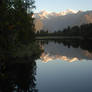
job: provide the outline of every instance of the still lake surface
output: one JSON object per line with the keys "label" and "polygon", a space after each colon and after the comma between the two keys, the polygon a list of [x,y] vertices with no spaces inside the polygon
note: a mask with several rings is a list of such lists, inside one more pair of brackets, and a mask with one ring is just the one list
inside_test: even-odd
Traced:
{"label": "still lake surface", "polygon": [[76,40],[68,41],[43,41],[45,40],[41,41],[40,40],[41,46],[44,50],[44,51],[41,56],[40,59],[36,60],[37,68],[36,72],[37,72],[36,78],[37,82],[37,86],[38,92],[92,92],[92,48],[91,41],[74,41]]}
{"label": "still lake surface", "polygon": [[[49,40],[39,40],[36,48],[32,47],[31,50],[27,50],[30,52],[31,56],[29,57],[16,58],[8,57],[4,60],[5,59],[0,60],[0,92],[92,92],[92,44],[92,40]],[[43,48],[43,52],[40,50],[38,50],[41,48],[42,50]],[[39,44],[40,46],[40,48],[39,48]],[[36,45],[31,45],[34,46]],[[40,59],[39,57],[40,55]]]}

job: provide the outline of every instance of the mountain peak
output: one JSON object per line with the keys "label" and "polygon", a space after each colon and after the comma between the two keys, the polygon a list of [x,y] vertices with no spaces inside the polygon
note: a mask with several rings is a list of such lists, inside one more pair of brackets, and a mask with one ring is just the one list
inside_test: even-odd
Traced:
{"label": "mountain peak", "polygon": [[72,14],[75,14],[79,11],[71,10],[73,9],[68,9],[64,11],[59,12],[61,13],[59,14],[64,15]]}
{"label": "mountain peak", "polygon": [[42,18],[40,19],[48,18],[49,12],[45,11],[46,10],[41,10],[38,15]]}
{"label": "mountain peak", "polygon": [[45,10],[42,10],[38,13],[43,14],[47,14],[49,13]]}
{"label": "mountain peak", "polygon": [[[67,26],[71,26],[78,25],[78,26],[82,24],[88,23],[92,23],[92,11],[76,11],[71,9],[67,9],[67,10],[59,12],[50,12],[44,11],[44,10],[38,13],[35,13],[34,16],[36,19],[36,23],[37,21],[36,26],[37,27],[39,27],[35,29],[39,30],[40,29],[48,30],[49,32],[53,32],[59,30],[61,30],[62,32],[63,29],[69,27]],[[70,15],[68,16],[65,15]]]}
{"label": "mountain peak", "polygon": [[54,16],[52,15],[57,16],[62,16],[70,14],[75,14],[79,12],[71,9],[66,9],[68,10],[63,11],[56,13],[58,12],[47,12],[46,10],[42,10],[37,14],[43,19],[44,18],[48,18],[48,16]]}

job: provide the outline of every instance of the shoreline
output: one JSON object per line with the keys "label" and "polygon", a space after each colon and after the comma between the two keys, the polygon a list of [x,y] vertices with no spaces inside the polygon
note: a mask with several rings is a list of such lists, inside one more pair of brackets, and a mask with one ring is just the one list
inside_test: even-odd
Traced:
{"label": "shoreline", "polygon": [[83,40],[87,39],[88,40],[92,40],[92,38],[86,38],[79,36],[70,36],[72,37],[68,36],[60,36],[62,37],[56,36],[43,36],[45,37],[41,36],[36,36],[36,38],[34,39],[39,40],[56,40],[69,39],[76,39]]}

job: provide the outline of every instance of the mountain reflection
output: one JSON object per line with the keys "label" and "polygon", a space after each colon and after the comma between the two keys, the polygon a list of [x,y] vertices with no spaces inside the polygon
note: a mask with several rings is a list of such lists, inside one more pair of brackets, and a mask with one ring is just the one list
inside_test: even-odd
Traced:
{"label": "mountain reflection", "polygon": [[42,61],[45,62],[51,61],[54,60],[62,60],[66,61],[71,62],[82,60],[92,60],[92,43],[91,45],[92,40],[56,40],[48,41],[50,40],[46,41],[48,40],[42,40],[41,42],[40,40],[41,46],[44,50],[44,52],[41,56]]}
{"label": "mountain reflection", "polygon": [[57,55],[53,56],[49,56],[49,54],[47,54],[43,53],[41,57],[41,58],[43,62],[47,62],[53,60],[62,60],[70,62],[78,61],[79,59],[75,57],[73,58],[69,58],[65,56],[61,56]]}

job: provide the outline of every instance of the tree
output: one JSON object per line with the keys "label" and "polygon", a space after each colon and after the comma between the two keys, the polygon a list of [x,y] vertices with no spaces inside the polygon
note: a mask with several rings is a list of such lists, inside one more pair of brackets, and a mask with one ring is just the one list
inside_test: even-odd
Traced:
{"label": "tree", "polygon": [[[33,20],[34,22],[33,16],[32,18],[33,14],[32,10],[34,7],[34,0],[2,0],[4,1],[0,0],[0,45],[1,43],[0,48],[4,48],[0,50],[2,50],[6,52],[8,52],[7,55],[11,55],[9,53],[14,52],[15,49],[17,52],[17,48],[20,48],[25,46],[23,45],[27,46],[32,42],[33,42],[35,36],[34,35],[34,25]],[[30,9],[30,12],[27,11]]]}

